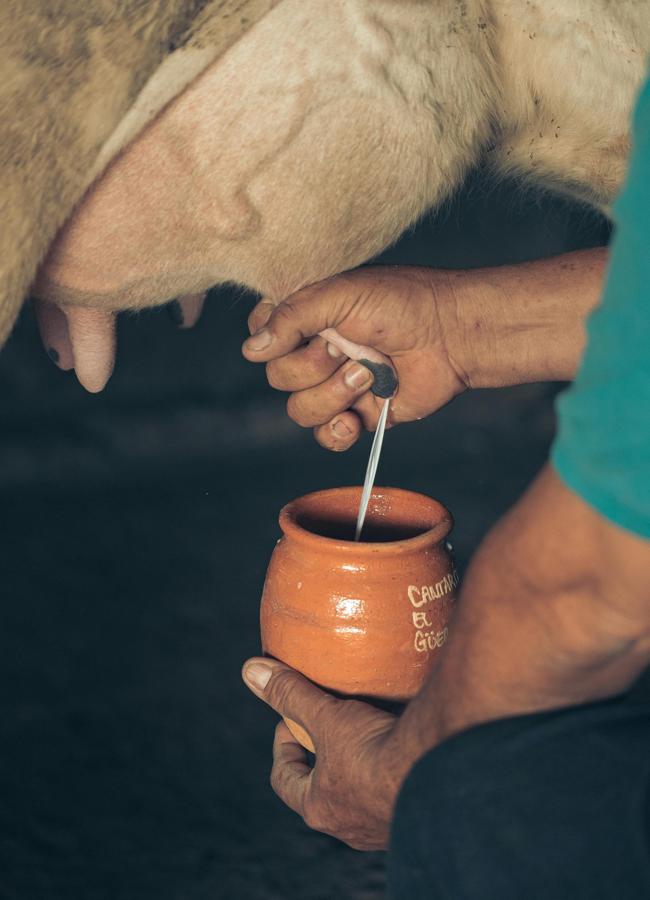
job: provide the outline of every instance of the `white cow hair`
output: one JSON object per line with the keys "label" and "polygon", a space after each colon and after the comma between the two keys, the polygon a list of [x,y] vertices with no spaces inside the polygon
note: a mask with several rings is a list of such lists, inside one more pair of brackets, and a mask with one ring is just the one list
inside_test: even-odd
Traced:
{"label": "white cow hair", "polygon": [[41,0],[2,0],[0,7],[0,287],[0,346],[5,341],[37,268],[57,232],[103,167],[197,74],[196,60],[199,55],[204,67],[217,58],[280,0]]}
{"label": "white cow hair", "polygon": [[[427,210],[441,204],[460,184],[470,169],[482,162],[498,174],[514,175],[571,195],[607,212],[624,176],[629,153],[631,110],[645,71],[650,40],[650,10],[643,0],[545,0],[299,0],[281,0],[248,30],[127,147],[92,190],[58,245],[37,287],[39,295],[58,302],[138,308],[229,280],[278,299],[303,285],[357,265],[387,246]],[[164,168],[172,158],[182,158],[188,170],[187,194],[194,193],[172,228],[173,208],[140,234],[122,185],[132,177],[134,190],[145,182],[143,165]],[[134,233],[122,256],[116,252],[102,268],[101,251],[106,242],[102,209],[111,207],[112,227]],[[146,266],[163,245],[169,264],[164,271]]]}

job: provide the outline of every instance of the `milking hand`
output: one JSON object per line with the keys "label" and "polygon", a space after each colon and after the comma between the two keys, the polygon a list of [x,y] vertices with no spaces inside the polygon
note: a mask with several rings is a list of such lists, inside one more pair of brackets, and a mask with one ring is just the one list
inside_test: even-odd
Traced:
{"label": "milking hand", "polygon": [[371,391],[377,396],[385,400],[378,422],[373,441],[366,471],[355,531],[355,541],[359,541],[363,527],[379,461],[391,399],[397,391],[399,384],[395,371],[388,357],[372,348],[357,344],[344,338],[333,327],[320,332],[320,336],[333,345],[348,357],[367,367],[373,373],[374,379]]}
{"label": "milking hand", "polygon": [[320,332],[320,336],[333,345],[348,357],[362,364],[372,372],[374,379],[371,391],[376,396],[382,398],[390,398],[394,396],[399,386],[397,375],[388,357],[375,349],[352,342],[343,337],[333,328],[328,328]]}

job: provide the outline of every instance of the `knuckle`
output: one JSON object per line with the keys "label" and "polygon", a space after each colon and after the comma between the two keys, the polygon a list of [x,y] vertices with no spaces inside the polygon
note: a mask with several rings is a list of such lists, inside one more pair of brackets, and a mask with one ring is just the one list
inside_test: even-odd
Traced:
{"label": "knuckle", "polygon": [[303,819],[306,825],[310,828],[317,831],[323,832],[327,831],[327,825],[326,818],[320,805],[317,801],[306,801],[303,813]]}
{"label": "knuckle", "polygon": [[273,791],[276,795],[280,796],[282,792],[282,778],[281,771],[278,766],[274,766],[271,771],[269,779],[270,785]]}
{"label": "knuckle", "polygon": [[309,731],[313,730],[325,734],[330,727],[335,724],[333,720],[343,707],[343,701],[324,691],[318,691],[314,694],[306,688],[305,679],[293,670],[282,670],[275,672],[269,681],[265,692],[267,700],[274,709],[282,715],[294,719]]}
{"label": "knuckle", "polygon": [[363,427],[366,431],[374,432],[378,423],[378,417],[375,411],[368,408],[366,404],[360,403],[353,406],[354,411],[356,412],[360,419]]}
{"label": "knuckle", "polygon": [[273,302],[267,300],[263,300],[255,306],[248,317],[247,323],[250,332],[253,333],[261,328],[268,320],[271,316],[275,307]]}
{"label": "knuckle", "polygon": [[329,717],[337,714],[342,707],[342,701],[328,693],[323,693],[321,697],[315,713],[316,718]]}
{"label": "knuckle", "polygon": [[267,685],[266,692],[267,697],[274,703],[284,709],[290,703],[295,690],[295,674],[290,671],[279,671],[274,674]]}
{"label": "knuckle", "polygon": [[285,323],[294,326],[294,321],[297,315],[297,307],[295,302],[289,299],[279,304],[274,310],[272,316],[273,325],[276,325]]}
{"label": "knuckle", "polygon": [[283,376],[283,372],[282,367],[277,364],[277,361],[272,361],[266,364],[266,375],[269,385],[276,390],[284,390],[285,388],[286,382]]}
{"label": "knuckle", "polygon": [[292,420],[302,427],[310,427],[316,424],[312,415],[310,415],[308,411],[304,409],[300,401],[295,394],[292,394],[287,401],[287,413]]}

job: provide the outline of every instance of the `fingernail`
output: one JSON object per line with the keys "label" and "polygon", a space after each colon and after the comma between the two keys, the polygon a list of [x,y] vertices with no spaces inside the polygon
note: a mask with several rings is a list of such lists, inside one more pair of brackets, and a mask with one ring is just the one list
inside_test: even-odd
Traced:
{"label": "fingernail", "polygon": [[59,352],[53,347],[49,347],[47,350],[47,354],[52,361],[57,365],[59,364],[60,358]]}
{"label": "fingernail", "polygon": [[338,359],[345,355],[343,353],[338,347],[331,343],[327,343],[326,349],[328,354],[334,359]]}
{"label": "fingernail", "polygon": [[265,328],[263,328],[254,335],[249,338],[246,342],[247,348],[254,351],[259,351],[268,347],[271,343],[273,339],[273,336],[269,330]]}
{"label": "fingernail", "polygon": [[184,315],[183,310],[178,300],[174,300],[166,305],[167,312],[172,322],[178,327],[182,327],[184,323]]}
{"label": "fingernail", "polygon": [[346,425],[344,421],[339,419],[334,422],[332,429],[337,436],[341,438],[347,438],[352,434],[352,430]]}
{"label": "fingernail", "polygon": [[345,383],[351,388],[355,389],[359,389],[371,383],[372,377],[369,371],[363,366],[359,365],[355,365],[346,372],[344,379]]}
{"label": "fingernail", "polygon": [[270,667],[260,663],[253,663],[245,668],[244,673],[245,680],[253,687],[259,690],[263,691],[266,687],[273,671]]}

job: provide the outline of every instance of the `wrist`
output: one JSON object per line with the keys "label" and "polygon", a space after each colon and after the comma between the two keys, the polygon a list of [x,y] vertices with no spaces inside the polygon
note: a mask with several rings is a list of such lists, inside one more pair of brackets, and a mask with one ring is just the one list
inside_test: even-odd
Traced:
{"label": "wrist", "polygon": [[585,342],[584,322],[600,297],[606,254],[604,247],[534,262],[465,271],[432,272],[431,288],[435,298],[441,333],[451,365],[468,387],[498,387],[534,381],[569,380],[574,377]]}
{"label": "wrist", "polygon": [[[391,794],[396,798],[403,784],[410,772],[422,756],[443,741],[446,736],[437,726],[438,703],[432,703],[427,691],[428,681],[419,694],[407,704],[392,730],[387,741],[387,763],[385,769],[391,773]],[[432,672],[430,680],[435,677]]]}
{"label": "wrist", "polygon": [[[531,343],[532,329],[516,300],[508,296],[504,275],[506,266],[486,269],[449,271],[435,273],[434,291],[442,337],[450,365],[467,388],[482,388],[501,387],[530,380],[531,370],[535,368],[530,356],[535,347],[526,347],[526,343]],[[535,341],[546,343],[538,328]]]}

